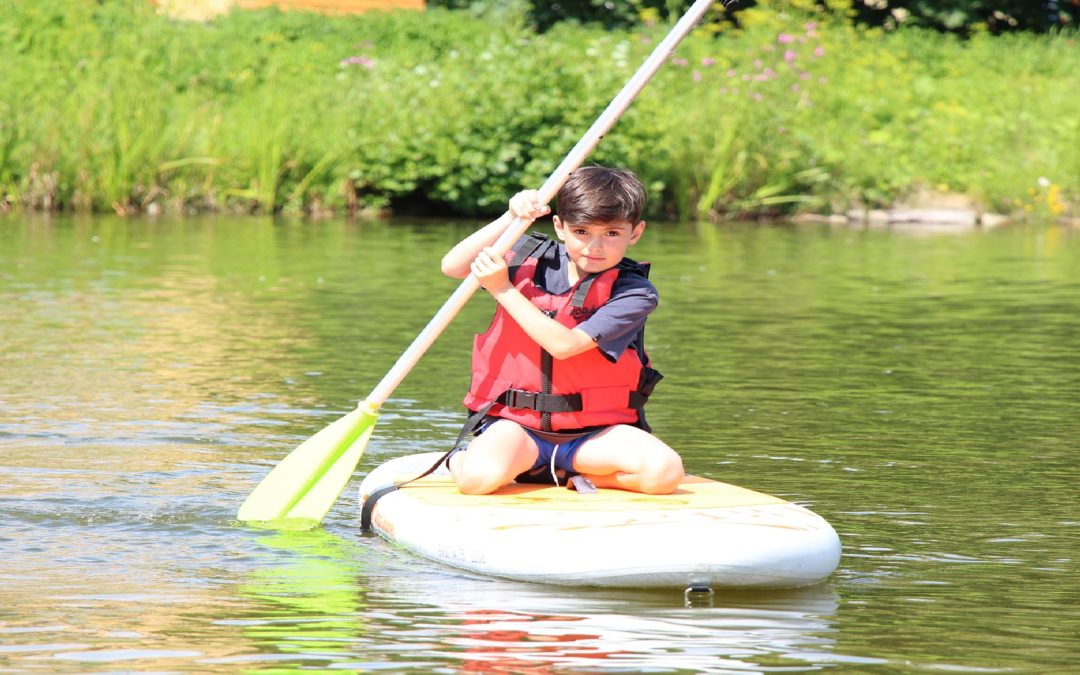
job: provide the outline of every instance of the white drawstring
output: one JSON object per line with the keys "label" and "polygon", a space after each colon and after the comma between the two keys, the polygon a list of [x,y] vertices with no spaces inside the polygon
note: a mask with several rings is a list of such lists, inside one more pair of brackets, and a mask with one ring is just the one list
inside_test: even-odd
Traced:
{"label": "white drawstring", "polygon": [[561,445],[556,444],[552,452],[550,466],[550,472],[554,482],[555,486],[559,486],[559,482],[556,471],[556,459],[560,446]]}

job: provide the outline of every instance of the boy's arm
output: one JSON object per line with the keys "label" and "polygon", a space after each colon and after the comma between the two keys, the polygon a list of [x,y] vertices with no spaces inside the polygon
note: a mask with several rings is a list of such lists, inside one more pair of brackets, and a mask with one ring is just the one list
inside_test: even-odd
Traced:
{"label": "boy's arm", "polygon": [[506,229],[515,217],[508,211],[503,216],[470,235],[461,241],[445,254],[441,262],[441,270],[443,274],[453,278],[464,279],[470,272],[470,266],[480,251],[491,246]]}
{"label": "boy's arm", "polygon": [[577,328],[572,329],[547,316],[515,288],[512,286],[494,296],[496,300],[526,332],[532,339],[559,361],[598,347],[597,343],[585,332]]}
{"label": "boy's arm", "polygon": [[498,219],[465,238],[444,255],[441,264],[441,270],[445,275],[455,278],[465,278],[470,272],[470,266],[482,250],[493,245],[498,238],[506,229],[515,217],[525,218],[531,221],[550,212],[550,207],[536,203],[538,194],[536,190],[524,190],[511,198],[508,212]]}
{"label": "boy's arm", "polygon": [[577,328],[570,328],[547,316],[509,282],[506,260],[493,249],[489,248],[480,252],[470,268],[480,283],[511,316],[531,338],[556,359],[562,360],[595,348],[597,344],[591,336]]}

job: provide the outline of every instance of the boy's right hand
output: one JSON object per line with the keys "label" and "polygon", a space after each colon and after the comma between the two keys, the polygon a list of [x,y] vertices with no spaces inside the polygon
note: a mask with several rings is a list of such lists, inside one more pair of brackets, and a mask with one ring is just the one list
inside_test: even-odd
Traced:
{"label": "boy's right hand", "polygon": [[511,197],[509,205],[509,210],[514,217],[530,220],[535,220],[550,213],[551,209],[548,205],[538,203],[539,194],[537,190],[524,190]]}
{"label": "boy's right hand", "polygon": [[472,273],[477,279],[482,287],[494,296],[513,287],[509,280],[507,264],[505,257],[501,255],[492,247],[487,247],[480,251],[470,267]]}

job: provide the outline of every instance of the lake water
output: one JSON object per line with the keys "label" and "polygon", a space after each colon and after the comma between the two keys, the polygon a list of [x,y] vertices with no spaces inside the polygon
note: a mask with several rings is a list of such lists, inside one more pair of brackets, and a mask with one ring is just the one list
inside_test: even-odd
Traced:
{"label": "lake water", "polygon": [[[317,531],[286,534],[250,529],[232,519],[241,500],[280,458],[364,397],[457,285],[436,272],[441,253],[478,223],[285,222],[257,219],[144,220],[47,218],[5,215],[0,225],[0,672],[294,672],[299,670],[480,672],[1061,672],[1080,669],[1080,467],[1080,232],[1047,224],[954,232],[924,228],[872,230],[818,226],[653,225],[633,254],[652,261],[663,301],[648,330],[652,357],[666,376],[649,408],[655,431],[683,454],[688,471],[780,495],[808,506],[832,522],[845,546],[839,570],[824,584],[796,591],[720,593],[710,606],[686,606],[681,592],[566,589],[483,578],[430,563],[359,531],[355,480]],[[393,395],[357,472],[357,479],[386,458],[445,448],[458,429],[470,334],[485,326],[492,302],[478,295]]]}

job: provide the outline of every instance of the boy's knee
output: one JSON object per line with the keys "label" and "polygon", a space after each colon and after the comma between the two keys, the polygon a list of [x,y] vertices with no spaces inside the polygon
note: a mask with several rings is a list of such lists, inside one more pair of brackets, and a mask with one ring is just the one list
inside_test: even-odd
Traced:
{"label": "boy's knee", "polygon": [[454,480],[460,492],[464,494],[475,495],[489,494],[500,488],[506,482],[501,474],[489,471],[474,469],[466,465],[461,467],[453,473]]}
{"label": "boy's knee", "polygon": [[685,476],[681,458],[673,452],[666,456],[656,458],[646,463],[645,469],[641,475],[641,491],[648,494],[669,494],[675,491]]}
{"label": "boy's knee", "polygon": [[457,452],[451,457],[450,466],[451,473],[460,492],[471,495],[482,495],[491,493],[511,482],[516,474],[512,467],[524,460],[518,456],[527,449],[523,446],[529,439],[520,425],[508,420],[498,420],[492,424],[479,436],[470,443],[467,450]]}
{"label": "boy's knee", "polygon": [[456,482],[458,489],[462,494],[471,495],[484,495],[492,493],[502,485],[479,477],[469,476],[459,478]]}

